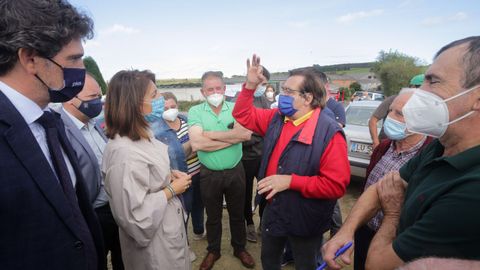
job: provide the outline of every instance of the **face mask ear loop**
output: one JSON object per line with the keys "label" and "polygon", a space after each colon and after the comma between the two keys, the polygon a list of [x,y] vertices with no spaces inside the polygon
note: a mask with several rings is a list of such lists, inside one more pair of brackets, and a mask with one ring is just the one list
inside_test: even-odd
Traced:
{"label": "face mask ear loop", "polygon": [[442,101],[446,102],[450,101],[458,97],[469,93],[470,92],[471,92],[477,88],[480,87],[480,85],[475,85],[477,86],[474,86],[462,92],[455,95],[444,100]]}
{"label": "face mask ear loop", "polygon": [[441,126],[447,126],[457,122],[473,114],[474,112],[475,111],[471,111],[458,118],[454,120],[447,123],[441,124]]}

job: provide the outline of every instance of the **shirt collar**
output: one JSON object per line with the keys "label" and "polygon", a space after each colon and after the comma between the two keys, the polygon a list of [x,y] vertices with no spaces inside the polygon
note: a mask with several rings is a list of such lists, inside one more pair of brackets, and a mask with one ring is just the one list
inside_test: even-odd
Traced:
{"label": "shirt collar", "polygon": [[418,151],[423,145],[424,144],[427,137],[425,136],[418,142],[412,147],[404,151],[398,153],[395,151],[396,147],[396,146],[394,141],[391,142],[391,146],[394,154],[397,155],[401,156],[402,155],[407,155]]}
{"label": "shirt collar", "polygon": [[83,129],[81,128],[85,127],[85,124],[79,120],[74,116],[71,114],[62,106],[62,109],[65,113],[72,121],[74,124],[78,129]]}
{"label": "shirt collar", "polygon": [[[31,124],[43,115],[43,111],[41,107],[33,101],[22,94],[1,81],[0,82],[0,89],[7,97],[19,112],[25,120],[27,124]],[[43,108],[47,109],[48,107]]]}
{"label": "shirt collar", "polygon": [[444,157],[444,160],[457,169],[461,171],[463,171],[480,164],[478,157],[480,156],[480,145],[471,148],[464,151],[453,156]]}
{"label": "shirt collar", "polygon": [[285,116],[284,123],[291,121],[295,127],[300,125],[309,119],[312,115],[314,111],[315,110],[311,110],[311,111],[304,115],[298,119],[294,120],[287,116]]}

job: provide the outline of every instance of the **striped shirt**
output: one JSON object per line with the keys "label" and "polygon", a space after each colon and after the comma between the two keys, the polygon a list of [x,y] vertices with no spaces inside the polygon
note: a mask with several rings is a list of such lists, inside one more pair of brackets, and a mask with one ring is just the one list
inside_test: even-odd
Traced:
{"label": "striped shirt", "polygon": [[[181,122],[179,130],[177,130],[177,137],[181,144],[187,143],[189,141],[188,128],[188,124],[182,119],[180,119]],[[200,162],[196,154],[192,157],[193,158],[187,159],[187,173],[193,176],[193,175],[197,174],[200,170]]]}

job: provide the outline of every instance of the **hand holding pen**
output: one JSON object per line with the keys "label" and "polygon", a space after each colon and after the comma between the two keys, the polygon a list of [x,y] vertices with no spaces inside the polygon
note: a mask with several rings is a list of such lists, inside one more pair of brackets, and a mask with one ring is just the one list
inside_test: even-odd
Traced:
{"label": "hand holding pen", "polygon": [[[353,244],[353,242],[351,241],[349,242],[348,242],[336,251],[333,260],[337,259],[340,256],[346,252]],[[327,262],[325,261],[315,270],[322,270],[326,268],[327,266]]]}

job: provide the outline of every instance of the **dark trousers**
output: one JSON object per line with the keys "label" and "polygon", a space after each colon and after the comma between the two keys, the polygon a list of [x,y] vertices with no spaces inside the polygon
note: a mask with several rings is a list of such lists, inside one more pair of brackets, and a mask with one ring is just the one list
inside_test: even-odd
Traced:
{"label": "dark trousers", "polygon": [[[182,194],[184,200],[185,208],[188,215],[191,215],[191,219],[192,223],[193,231],[196,234],[204,234],[204,207],[203,202],[201,197],[200,186],[200,174],[198,173],[192,176],[192,182],[191,186],[187,191]],[[186,224],[188,226],[188,219]]]}
{"label": "dark trousers", "polygon": [[245,194],[244,214],[246,223],[248,225],[254,225],[253,219],[252,206],[252,198],[254,178],[256,177],[259,169],[260,168],[261,158],[250,160],[241,160],[245,171],[245,181],[246,185]]}
{"label": "dark trousers", "polygon": [[[96,208],[95,209],[98,218],[102,229],[105,251],[105,258],[110,250],[111,255],[112,269],[115,270],[123,270],[124,268],[121,251],[119,238],[119,234],[118,227],[113,217],[109,204],[107,203],[106,205]],[[107,270],[107,263],[105,259],[104,269]]]}
{"label": "dark trousers", "polygon": [[330,235],[332,236],[336,234],[342,225],[342,215],[338,199],[336,202],[332,216],[332,225],[330,231]]}
{"label": "dark trousers", "polygon": [[200,173],[200,186],[202,199],[205,206],[207,217],[206,225],[208,245],[207,250],[214,253],[220,253],[222,232],[222,225],[223,197],[225,196],[229,217],[231,236],[231,244],[235,251],[240,251],[245,249],[246,239],[246,234],[244,214],[245,186],[245,176],[243,167],[241,161],[239,164],[231,169],[219,171],[210,170],[202,165]]}
{"label": "dark trousers", "polygon": [[[287,241],[290,242],[292,252],[295,263],[295,270],[309,270],[316,269],[317,265],[317,258],[322,242],[322,235],[304,237],[288,236],[274,236],[265,230],[265,222],[262,225],[262,241],[261,254],[262,266],[264,270],[281,270],[281,258]],[[264,216],[268,215],[269,206],[267,205],[265,209]]]}
{"label": "dark trousers", "polygon": [[355,233],[355,239],[354,252],[354,270],[364,270],[368,251],[371,242],[376,232],[370,228],[366,225],[362,225]]}

